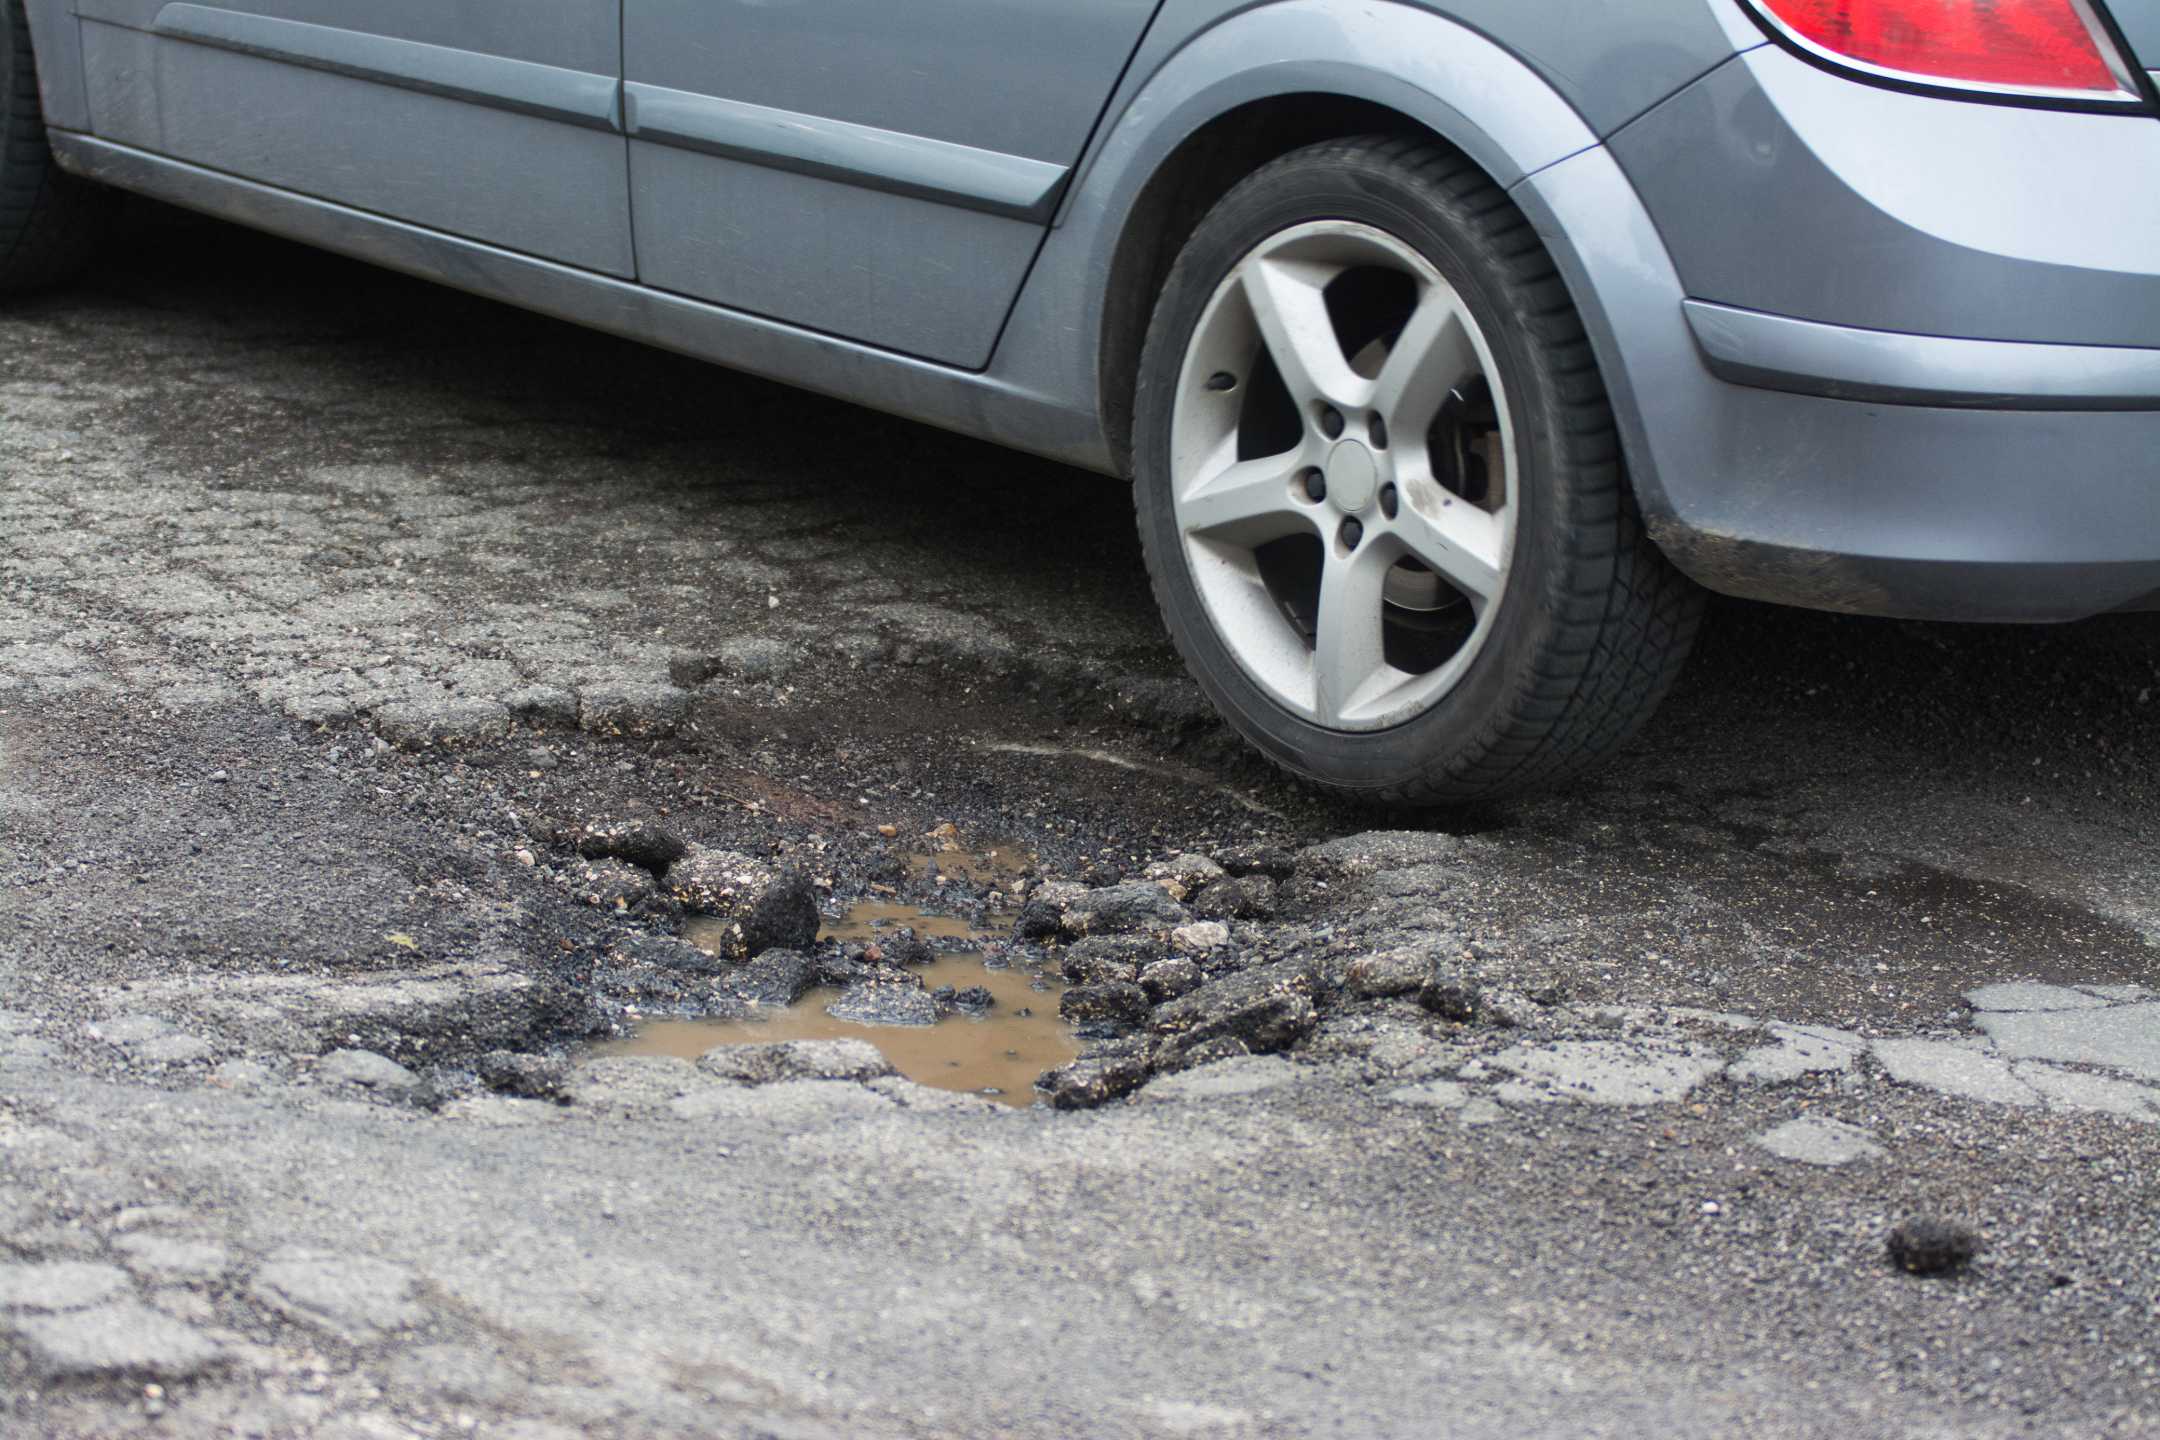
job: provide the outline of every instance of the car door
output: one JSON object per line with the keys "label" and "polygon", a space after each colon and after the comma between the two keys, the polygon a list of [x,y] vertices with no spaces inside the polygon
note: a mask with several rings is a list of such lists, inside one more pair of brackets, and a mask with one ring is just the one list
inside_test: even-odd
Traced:
{"label": "car door", "polygon": [[635,274],[629,236],[627,159],[620,121],[620,0],[222,0],[201,4],[150,0],[79,0],[94,130],[100,137],[313,196],[617,276]]}
{"label": "car door", "polygon": [[643,283],[890,349],[966,367],[984,366],[1066,181],[1159,0],[624,0],[625,102],[638,268]]}

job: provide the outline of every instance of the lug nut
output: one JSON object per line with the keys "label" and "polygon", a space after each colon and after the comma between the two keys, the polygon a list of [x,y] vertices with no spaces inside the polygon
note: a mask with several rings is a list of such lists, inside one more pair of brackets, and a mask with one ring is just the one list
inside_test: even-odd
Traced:
{"label": "lug nut", "polygon": [[1323,432],[1328,438],[1333,439],[1341,436],[1345,427],[1345,421],[1340,412],[1332,407],[1325,407],[1320,415],[1320,425]]}
{"label": "lug nut", "polygon": [[1369,437],[1374,448],[1385,449],[1388,443],[1388,433],[1384,418],[1376,414],[1369,420]]}
{"label": "lug nut", "polygon": [[1383,486],[1379,493],[1379,504],[1384,515],[1391,520],[1396,517],[1399,507],[1399,496],[1397,488],[1392,482]]}
{"label": "lug nut", "polygon": [[1325,500],[1327,493],[1325,477],[1322,471],[1315,467],[1304,471],[1303,484],[1305,493],[1309,500],[1317,503]]}
{"label": "lug nut", "polygon": [[1234,389],[1237,383],[1236,377],[1228,372],[1215,372],[1205,383],[1205,388],[1210,391],[1217,392],[1226,392]]}
{"label": "lug nut", "polygon": [[1340,533],[1342,541],[1347,549],[1355,549],[1361,541],[1363,532],[1361,523],[1352,517],[1344,521]]}

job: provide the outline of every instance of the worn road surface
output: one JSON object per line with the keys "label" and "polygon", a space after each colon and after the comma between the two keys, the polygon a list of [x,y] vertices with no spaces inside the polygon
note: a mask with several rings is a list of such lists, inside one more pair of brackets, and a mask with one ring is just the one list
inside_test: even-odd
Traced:
{"label": "worn road surface", "polygon": [[[1920,626],[1719,605],[1690,676],[1631,752],[1569,792],[1465,815],[1382,815],[1335,808],[1258,765],[1213,725],[1162,640],[1118,486],[226,229],[146,210],[90,286],[0,310],[0,1432],[10,1437],[1125,1436],[2160,1436],[2160,620],[2119,616],[2052,631]],[[1035,934],[1012,953],[1075,973],[1127,1031],[1066,1076],[1065,1107],[1018,1108],[881,1075],[857,1050],[806,1048],[749,1067],[597,1053],[642,1014],[713,1005],[730,978],[685,969],[665,870],[574,848],[608,823],[638,825],[802,875],[829,915],[872,893]],[[1026,855],[1025,874],[941,876],[906,857],[949,844]],[[1932,1223],[1976,1241],[1902,1251],[1927,1275],[1891,1263],[1890,1238]],[[1111,885],[1170,878],[1135,919]]]}

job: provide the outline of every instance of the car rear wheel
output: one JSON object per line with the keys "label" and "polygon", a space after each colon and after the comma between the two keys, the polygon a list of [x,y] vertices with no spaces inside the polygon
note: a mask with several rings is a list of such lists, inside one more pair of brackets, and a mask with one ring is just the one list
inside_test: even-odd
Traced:
{"label": "car rear wheel", "polygon": [[113,207],[113,196],[103,188],[64,174],[54,164],[46,137],[31,38],[21,0],[0,0],[0,294],[27,292],[73,279],[89,263]]}
{"label": "car rear wheel", "polygon": [[1136,511],[1158,602],[1189,667],[1226,719],[1280,765],[1332,789],[1385,801],[1452,803],[1499,796],[1552,781],[1596,760],[1633,735],[1674,680],[1700,620],[1701,595],[1648,544],[1625,486],[1611,413],[1582,327],[1549,258],[1503,192],[1455,152],[1428,142],[1377,136],[1310,147],[1271,164],[1239,184],[1203,219],[1172,269],[1145,343],[1135,413]]}

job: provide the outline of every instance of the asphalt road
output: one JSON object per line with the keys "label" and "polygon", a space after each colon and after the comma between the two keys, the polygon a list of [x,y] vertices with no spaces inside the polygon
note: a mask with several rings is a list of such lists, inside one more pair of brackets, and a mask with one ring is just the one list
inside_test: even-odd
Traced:
{"label": "asphalt road", "polygon": [[[90,286],[0,310],[0,1430],[11,1436],[478,1436],[2149,1435],[2160,1417],[2160,617],[2115,617],[2051,630],[1907,625],[1719,605],[1689,677],[1631,752],[1567,792],[1465,815],[1371,815],[1324,803],[1255,762],[1209,721],[1160,635],[1118,486],[216,226],[146,210]],[[1132,940],[1146,961],[1185,951],[1210,984],[1142,1015],[1143,1030],[1199,1005],[1245,1053],[1162,1073],[1092,1109],[1010,1109],[799,1055],[780,1079],[588,1051],[627,1023],[680,916],[633,867],[603,867],[627,906],[595,905],[579,827],[627,820],[803,871],[831,914],[873,887],[1000,926],[1020,898],[910,870],[939,827],[1034,856],[1030,880],[1110,884],[1187,853],[1271,877],[1220,934]],[[1914,1220],[1965,1226],[1978,1256],[1924,1277],[1886,1258],[1892,1231]],[[1266,1039],[1231,992],[1268,981]],[[500,1078],[502,1052],[539,1057],[545,1083]]]}

